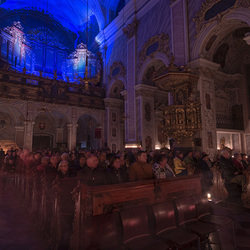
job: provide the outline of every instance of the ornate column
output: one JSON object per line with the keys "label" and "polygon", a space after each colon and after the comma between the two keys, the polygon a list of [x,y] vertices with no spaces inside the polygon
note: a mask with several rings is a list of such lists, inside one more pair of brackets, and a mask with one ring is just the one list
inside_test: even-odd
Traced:
{"label": "ornate column", "polygon": [[63,143],[63,134],[64,128],[57,128],[56,131],[56,143]]}
{"label": "ornate column", "polygon": [[15,141],[19,147],[23,148],[24,146],[24,127],[22,126],[15,126]]}
{"label": "ornate column", "polygon": [[73,150],[76,146],[76,139],[77,131],[78,123],[77,125],[76,121],[71,122],[73,123],[67,124],[68,128],[68,148],[69,150]]}
{"label": "ornate column", "polygon": [[214,75],[218,68],[220,68],[218,64],[211,62],[205,59],[200,58],[190,63],[190,67],[194,69],[198,70],[199,79],[198,82],[198,90],[200,94],[200,99],[202,104],[201,107],[201,113],[202,129],[200,133],[201,139],[201,150],[209,154],[210,158],[214,158],[217,154],[217,146],[216,123],[216,117],[215,96]]}
{"label": "ornate column", "polygon": [[155,129],[154,104],[154,93],[157,89],[157,87],[150,86],[141,84],[135,86],[136,98],[136,107],[137,129],[137,139],[139,144],[139,141],[143,149],[148,151],[156,149],[155,148],[155,136],[156,138]]}
{"label": "ornate column", "polygon": [[133,21],[124,28],[123,31],[127,38],[128,39],[127,44],[127,94],[125,104],[125,114],[126,118],[125,129],[125,142],[128,143],[137,143],[136,125],[136,121],[135,102],[135,92],[134,88],[136,83],[136,36],[138,24],[138,20],[134,17]]}
{"label": "ornate column", "polygon": [[28,120],[27,119],[24,123],[24,143],[23,147],[26,149],[32,150],[33,136],[33,126],[35,122]]}
{"label": "ornate column", "polygon": [[107,127],[106,129],[107,139],[107,144],[111,151],[116,151],[124,149],[123,140],[123,121],[122,112],[123,100],[116,99],[112,98],[106,98],[104,99],[105,103]]}

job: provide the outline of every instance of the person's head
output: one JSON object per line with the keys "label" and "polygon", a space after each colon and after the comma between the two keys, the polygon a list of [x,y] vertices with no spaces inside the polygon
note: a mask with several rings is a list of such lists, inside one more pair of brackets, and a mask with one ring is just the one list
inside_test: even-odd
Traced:
{"label": "person's head", "polygon": [[58,167],[58,171],[60,171],[64,174],[66,174],[68,172],[69,168],[69,166],[68,161],[61,161]]}
{"label": "person's head", "polygon": [[41,152],[36,152],[34,156],[35,160],[40,160],[42,156]]}
{"label": "person's head", "polygon": [[73,153],[70,157],[70,160],[73,161],[76,159],[76,155],[74,154]]}
{"label": "person's head", "polygon": [[41,160],[41,164],[43,164],[43,166],[46,166],[44,167],[48,166],[49,162],[50,162],[50,158],[46,156],[42,158]]}
{"label": "person's head", "polygon": [[99,155],[100,162],[104,162],[106,159],[106,153],[105,152],[101,152]]}
{"label": "person's head", "polygon": [[97,156],[92,154],[93,155],[89,155],[91,156],[87,159],[87,166],[91,168],[91,169],[95,169],[98,165],[99,164],[99,160]]}
{"label": "person's head", "polygon": [[239,163],[242,159],[242,158],[241,154],[237,153],[235,153],[234,155],[235,161],[236,159]]}
{"label": "person's head", "polygon": [[191,158],[193,157],[193,152],[191,151],[189,151],[187,155],[190,159]]}
{"label": "person's head", "polygon": [[111,157],[110,166],[116,169],[117,171],[119,169],[121,165],[120,162],[120,157],[116,156],[112,158]]}
{"label": "person's head", "polygon": [[144,151],[139,151],[137,154],[137,160],[140,162],[145,162],[146,164],[147,160],[147,153]]}
{"label": "person's head", "polygon": [[89,151],[86,151],[85,155],[87,159],[91,156],[91,151],[87,150]]}
{"label": "person's head", "polygon": [[202,159],[207,162],[209,161],[209,156],[207,154],[203,154]]}
{"label": "person's head", "polygon": [[157,163],[161,164],[160,165],[165,167],[167,162],[167,159],[165,155],[163,154],[161,154],[157,156]]}
{"label": "person's head", "polygon": [[79,164],[80,166],[84,166],[86,164],[86,160],[87,160],[85,156],[83,155],[82,154],[79,158]]}
{"label": "person's head", "polygon": [[69,154],[67,153],[63,153],[61,156],[62,161],[68,161],[69,159]]}
{"label": "person's head", "polygon": [[194,156],[196,159],[200,159],[201,154],[200,151],[196,151],[194,154]]}
{"label": "person's head", "polygon": [[242,158],[243,161],[247,161],[247,158],[246,154],[243,153],[241,154]]}
{"label": "person's head", "polygon": [[120,165],[123,166],[124,166],[125,162],[124,156],[121,156],[120,159]]}
{"label": "person's head", "polygon": [[230,153],[226,150],[222,150],[221,153],[221,157],[222,155],[225,159],[229,159],[230,157]]}
{"label": "person's head", "polygon": [[54,155],[50,157],[50,161],[53,166],[56,167],[59,161],[58,157]]}
{"label": "person's head", "polygon": [[183,158],[183,152],[177,151],[175,155],[177,155],[175,156],[181,159]]}

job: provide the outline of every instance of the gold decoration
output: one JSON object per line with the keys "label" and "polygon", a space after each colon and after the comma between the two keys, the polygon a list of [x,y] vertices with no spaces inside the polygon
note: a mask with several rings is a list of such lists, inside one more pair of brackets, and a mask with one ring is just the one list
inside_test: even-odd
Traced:
{"label": "gold decoration", "polygon": [[186,69],[184,70],[174,65],[174,56],[172,56],[170,64],[167,69],[170,72],[166,74],[155,79],[155,84],[161,89],[171,92],[173,99],[173,104],[162,108],[163,114],[162,128],[162,132],[169,137],[173,138],[179,143],[184,139],[193,136],[195,132],[201,129],[201,104],[198,96],[195,92],[194,89],[197,84],[198,80],[197,76],[190,73]]}
{"label": "gold decoration", "polygon": [[[156,52],[160,52],[163,53],[169,57],[170,55],[169,40],[169,36],[164,33],[163,33],[159,35],[156,35],[148,40],[144,45],[139,55],[139,68],[140,68],[145,60],[149,57],[151,57],[152,58]],[[155,51],[148,55],[147,56],[147,51],[149,47],[155,44],[156,43],[158,43],[158,47]]]}
{"label": "gold decoration", "polygon": [[202,29],[212,22],[216,20],[221,21],[223,17],[229,15],[232,10],[238,8],[238,7],[249,8],[250,6],[250,1],[248,0],[236,0],[235,4],[231,7],[219,13],[214,17],[206,21],[205,18],[205,16],[206,12],[216,4],[222,0],[205,0],[202,4],[200,9],[197,13],[195,17],[193,19],[196,25],[196,36],[200,33]]}

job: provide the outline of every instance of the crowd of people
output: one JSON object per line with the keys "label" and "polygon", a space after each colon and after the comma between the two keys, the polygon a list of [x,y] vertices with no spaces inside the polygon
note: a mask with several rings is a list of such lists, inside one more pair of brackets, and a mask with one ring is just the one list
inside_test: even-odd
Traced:
{"label": "crowd of people", "polygon": [[[0,160],[3,176],[9,173],[13,173],[21,166],[25,166],[26,171],[32,171],[39,175],[53,174],[56,179],[76,177],[77,181],[89,185],[105,185],[116,184],[131,181],[137,181],[153,179],[174,178],[178,176],[191,175],[201,173],[202,177],[203,189],[209,189],[213,176],[211,169],[214,165],[219,163],[222,175],[226,182],[235,183],[243,187],[245,182],[243,172],[248,169],[250,162],[250,158],[243,154],[236,153],[232,159],[229,150],[222,150],[216,162],[211,162],[207,153],[194,152],[190,151],[185,154],[180,151],[174,151],[166,149],[155,151],[148,153],[144,151],[128,151],[113,153],[108,150],[93,151],[85,150],[66,152],[61,153],[57,151],[48,150],[44,150],[33,152],[26,150],[20,151],[12,149],[5,152],[0,148]],[[6,178],[3,178],[4,186],[6,186]]]}

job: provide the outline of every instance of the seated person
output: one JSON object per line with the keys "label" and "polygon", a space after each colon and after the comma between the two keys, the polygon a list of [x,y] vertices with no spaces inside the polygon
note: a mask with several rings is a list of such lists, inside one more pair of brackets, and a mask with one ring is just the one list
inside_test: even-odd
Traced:
{"label": "seated person", "polygon": [[156,179],[159,179],[169,177],[175,177],[174,171],[172,169],[167,163],[167,159],[165,155],[161,154],[159,155],[158,155],[156,163],[153,165],[153,169]]}
{"label": "seated person", "polygon": [[239,185],[242,187],[242,191],[244,189],[244,185],[246,181],[244,175],[240,174],[238,170],[233,164],[230,157],[230,153],[226,150],[222,150],[220,157],[220,167],[222,171],[222,176],[225,180],[225,183],[234,183]]}
{"label": "seated person", "polygon": [[179,176],[188,175],[188,172],[185,166],[185,163],[183,161],[183,153],[181,152],[176,152],[176,157],[174,159],[174,169],[176,176]]}
{"label": "seated person", "polygon": [[69,162],[67,161],[61,161],[58,167],[58,171],[57,178],[61,179],[74,177],[76,175],[72,174],[72,173],[69,168]]}
{"label": "seated person", "polygon": [[234,157],[232,161],[234,165],[234,167],[238,170],[239,174],[243,174],[244,173],[242,172],[246,170],[243,165],[242,162],[242,158],[241,154],[237,153],[236,154],[235,152]]}
{"label": "seated person", "polygon": [[138,181],[145,180],[154,179],[154,175],[153,170],[151,165],[147,163],[147,156],[146,152],[142,151],[139,151],[137,154],[137,161],[132,164],[131,165],[129,168],[129,180],[132,181]]}
{"label": "seated person", "polygon": [[246,154],[242,153],[241,155],[242,157],[242,161],[241,161],[245,170],[247,170],[249,165],[248,161],[247,163],[247,158]]}
{"label": "seated person", "polygon": [[116,156],[112,158],[111,158],[110,162],[110,166],[107,170],[107,184],[115,184],[122,183],[127,181],[127,174],[121,166],[121,161],[120,157]]}
{"label": "seated person", "polygon": [[105,185],[106,183],[106,177],[104,169],[102,167],[98,166],[99,162],[99,161],[98,157],[92,154],[87,159],[86,163],[83,169],[77,173],[77,178],[78,182],[86,184],[92,186],[101,185]]}

